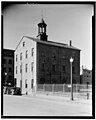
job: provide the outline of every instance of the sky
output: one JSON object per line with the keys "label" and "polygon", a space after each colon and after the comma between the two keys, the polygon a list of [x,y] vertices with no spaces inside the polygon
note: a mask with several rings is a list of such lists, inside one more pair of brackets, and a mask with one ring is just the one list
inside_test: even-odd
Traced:
{"label": "sky", "polygon": [[18,44],[23,36],[28,36],[36,38],[36,37],[38,34],[38,27],[37,25],[41,20],[43,14],[43,18],[47,25],[47,30],[48,40],[51,41],[58,42],[62,43],[69,44],[69,41],[72,40],[72,44],[73,46],[78,48],[81,50],[80,55],[80,68],[83,64],[84,68],[86,67],[87,69],[92,70],[92,20],[93,10],[93,6],[89,4],[79,5],[81,4],[15,4],[9,7],[8,7],[2,11],[2,13],[4,17],[3,24],[4,28],[3,35],[4,39],[3,41],[3,45],[5,49],[11,49],[15,50]]}

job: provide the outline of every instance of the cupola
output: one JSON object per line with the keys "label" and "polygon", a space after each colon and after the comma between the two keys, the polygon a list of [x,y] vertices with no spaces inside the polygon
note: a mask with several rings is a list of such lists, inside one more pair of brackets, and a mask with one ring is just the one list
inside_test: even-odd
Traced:
{"label": "cupola", "polygon": [[47,41],[47,37],[48,37],[46,34],[46,27],[47,25],[43,19],[42,17],[40,24],[39,22],[38,27],[38,33],[37,38],[38,38],[43,41]]}

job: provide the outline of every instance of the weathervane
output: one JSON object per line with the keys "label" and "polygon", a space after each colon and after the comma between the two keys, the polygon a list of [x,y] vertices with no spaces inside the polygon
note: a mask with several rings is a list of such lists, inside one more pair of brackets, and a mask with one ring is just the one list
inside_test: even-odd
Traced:
{"label": "weathervane", "polygon": [[41,10],[41,16],[43,20],[43,10]]}

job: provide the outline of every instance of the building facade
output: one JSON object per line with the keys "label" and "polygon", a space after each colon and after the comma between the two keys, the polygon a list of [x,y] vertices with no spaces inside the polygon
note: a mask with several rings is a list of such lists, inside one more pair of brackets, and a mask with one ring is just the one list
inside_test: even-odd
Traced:
{"label": "building facade", "polygon": [[89,70],[85,68],[85,70],[82,66],[82,75],[80,77],[80,83],[83,84],[92,84],[92,70]]}
{"label": "building facade", "polygon": [[15,59],[14,57],[15,63],[15,71],[14,71],[16,82],[16,86],[22,88],[22,92],[25,93],[27,91],[32,92],[30,91],[33,87],[33,81],[35,86],[36,84],[37,75],[36,62],[37,64],[36,59],[36,55],[37,51],[36,42],[31,40],[26,37],[23,37],[20,43],[17,47],[15,51]]}
{"label": "building facade", "polygon": [[22,91],[22,93],[24,93],[28,92],[29,94],[32,93],[32,88],[38,84],[63,84],[65,83],[70,84],[70,58],[72,57],[74,60],[72,65],[73,75],[73,84],[80,83],[80,50],[72,46],[71,42],[70,41],[70,45],[58,43],[50,41],[48,41],[48,37],[46,34],[46,26],[47,26],[42,17],[42,21],[38,24],[38,33],[37,38],[34,38],[26,36],[23,37],[17,47],[15,51],[15,70],[14,72],[17,83],[17,87],[21,87]]}
{"label": "building facade", "polygon": [[7,85],[14,86],[14,50],[4,49],[3,50],[3,86]]}
{"label": "building facade", "polygon": [[[80,61],[80,52],[78,50],[74,49],[71,48],[71,46],[63,45],[61,43],[61,47],[58,43],[43,44],[39,42],[37,44],[37,72],[38,84],[64,84],[62,83],[70,84],[70,58],[72,57],[74,59],[72,67],[73,69],[73,83],[80,83],[80,77],[79,79],[80,72],[79,67],[80,63],[79,59]],[[65,46],[67,47],[64,47]]]}

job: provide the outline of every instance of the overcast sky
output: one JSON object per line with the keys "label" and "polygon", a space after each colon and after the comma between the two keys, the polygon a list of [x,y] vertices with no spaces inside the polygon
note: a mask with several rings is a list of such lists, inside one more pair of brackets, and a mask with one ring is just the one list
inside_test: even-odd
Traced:
{"label": "overcast sky", "polygon": [[51,41],[58,42],[62,43],[69,44],[69,41],[72,40],[72,44],[73,46],[78,48],[81,49],[80,64],[81,67],[83,65],[87,67],[85,68],[92,69],[92,24],[93,6],[91,5],[85,5],[73,4],[69,5],[65,4],[54,4],[56,5],[51,4],[47,4],[39,5],[41,4],[36,5],[32,4],[24,4],[16,5],[15,3],[15,5],[8,7],[3,11],[4,19],[3,24],[4,22],[4,33],[4,48],[9,49],[15,49],[18,44],[23,36],[25,36],[36,37],[38,34],[38,28],[37,24],[41,21],[42,10],[43,12],[43,17],[47,25],[47,30],[48,40]]}

